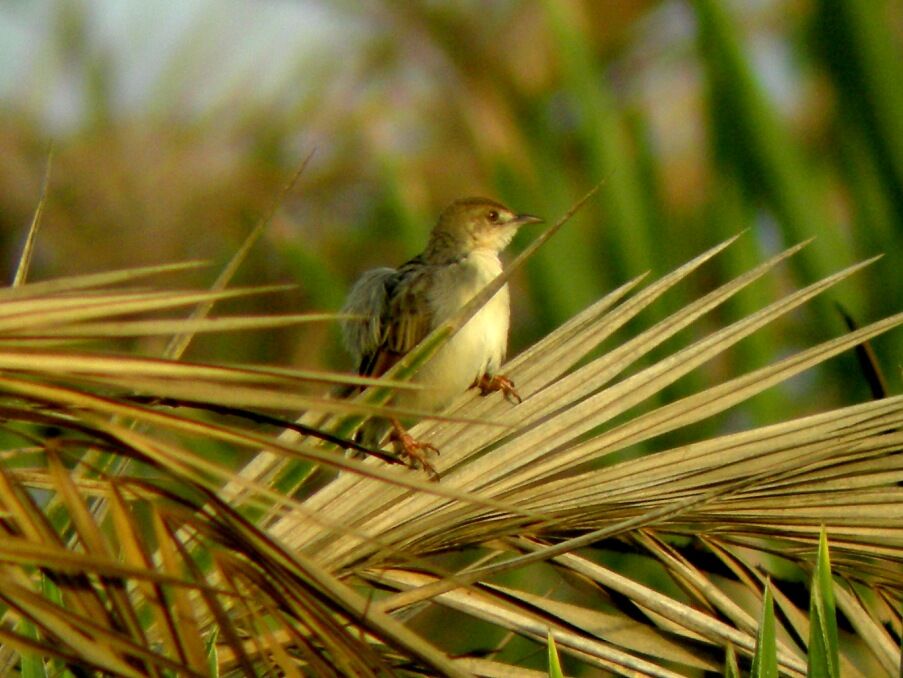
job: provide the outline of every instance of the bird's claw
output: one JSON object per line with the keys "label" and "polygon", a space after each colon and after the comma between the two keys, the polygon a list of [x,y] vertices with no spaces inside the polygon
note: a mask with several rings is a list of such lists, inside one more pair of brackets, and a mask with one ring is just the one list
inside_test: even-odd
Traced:
{"label": "bird's claw", "polygon": [[441,478],[433,465],[429,462],[427,456],[432,453],[438,455],[439,451],[437,447],[429,443],[422,442],[417,440],[404,430],[400,423],[393,422],[392,438],[400,448],[399,453],[408,459],[410,468],[420,467],[429,475],[431,480],[437,481]]}
{"label": "bird's claw", "polygon": [[484,374],[477,380],[475,384],[481,391],[481,395],[485,396],[496,391],[501,391],[506,399],[513,404],[518,404],[523,401],[516,389],[513,380],[504,375],[493,375],[491,376]]}

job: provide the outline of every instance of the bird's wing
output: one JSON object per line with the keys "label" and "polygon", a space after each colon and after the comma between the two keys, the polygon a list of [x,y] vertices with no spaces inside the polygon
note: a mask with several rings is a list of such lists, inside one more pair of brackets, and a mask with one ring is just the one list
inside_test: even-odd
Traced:
{"label": "bird's wing", "polygon": [[380,376],[425,337],[432,328],[432,317],[427,300],[429,278],[426,267],[415,259],[396,270],[384,268],[366,272],[352,289],[342,312],[361,316],[362,318],[343,322],[343,331],[346,345],[359,362],[358,373],[368,376]]}
{"label": "bird's wing", "polygon": [[340,322],[345,346],[357,362],[365,356],[373,353],[380,345],[383,335],[382,320],[387,308],[387,287],[397,271],[391,268],[378,268],[364,273],[352,288],[340,313],[356,317],[344,319]]}

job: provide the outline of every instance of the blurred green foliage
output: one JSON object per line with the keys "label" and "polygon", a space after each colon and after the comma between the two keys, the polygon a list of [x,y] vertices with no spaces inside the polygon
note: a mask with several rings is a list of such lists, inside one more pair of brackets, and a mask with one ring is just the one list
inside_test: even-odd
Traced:
{"label": "blurred green foliage", "polygon": [[[33,274],[38,277],[192,258],[225,262],[310,148],[315,158],[240,276],[240,283],[298,282],[298,291],[267,297],[264,305],[237,311],[337,310],[350,281],[370,266],[398,264],[419,250],[439,208],[461,194],[487,194],[552,221],[594,182],[606,178],[604,192],[551,241],[514,282],[513,352],[518,351],[612,287],[647,269],[661,275],[717,241],[745,229],[749,232],[705,275],[642,320],[646,325],[786,245],[814,236],[816,242],[786,268],[786,276],[755,286],[708,326],[720,325],[767,304],[779,288],[800,286],[878,252],[886,256],[823,302],[742,344],[730,357],[687,379],[687,389],[743,372],[842,329],[833,299],[862,323],[900,310],[903,286],[903,10],[899,3],[816,0],[812,3],[638,2],[575,0],[528,2],[310,3],[291,7],[291,18],[327,14],[336,39],[307,59],[287,52],[282,84],[257,93],[253,74],[241,73],[212,100],[194,96],[219,73],[217,62],[192,56],[191,33],[160,47],[162,66],[132,106],[121,105],[125,54],[107,46],[98,27],[103,2],[63,0],[45,3],[53,23],[36,65],[0,109],[0,246],[7,279],[38,196],[50,139],[57,155]],[[226,339],[199,338],[192,350],[208,357],[349,369],[333,328],[323,326]],[[774,420],[791,400],[804,413],[869,396],[852,355],[752,402],[728,427]],[[61,132],[44,125],[43,107],[64,80],[85,113]],[[875,342],[893,391],[899,391],[901,357],[899,332]],[[259,41],[253,25],[221,36],[223,51],[250,51]],[[197,20],[192,35],[211,42],[206,22]],[[146,341],[134,348],[153,354],[161,345]],[[523,233],[513,247],[523,247],[531,234]]]}

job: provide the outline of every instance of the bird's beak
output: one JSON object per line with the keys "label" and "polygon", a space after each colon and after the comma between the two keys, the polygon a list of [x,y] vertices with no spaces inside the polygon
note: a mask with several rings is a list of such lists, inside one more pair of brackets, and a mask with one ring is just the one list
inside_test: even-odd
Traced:
{"label": "bird's beak", "polygon": [[516,218],[509,223],[518,227],[530,224],[543,223],[543,219],[532,215],[526,214],[520,214],[516,216]]}

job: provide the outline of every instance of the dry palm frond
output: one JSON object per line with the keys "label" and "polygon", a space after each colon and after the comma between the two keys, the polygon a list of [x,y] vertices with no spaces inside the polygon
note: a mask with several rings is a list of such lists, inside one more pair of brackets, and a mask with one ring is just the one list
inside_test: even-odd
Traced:
{"label": "dry palm frond", "polygon": [[[202,329],[267,328],[326,316],[217,319],[143,319],[134,317],[250,292],[172,292],[120,287],[143,276],[168,272],[169,266],[19,286],[0,297],[0,345],[0,409],[4,447],[0,464],[0,628],[0,666],[15,666],[19,653],[118,675],[207,675],[209,639],[217,637],[238,670],[248,674],[263,666],[297,676],[299,659],[322,675],[375,675],[392,667],[369,642],[375,640],[398,656],[453,675],[457,670],[441,653],[385,614],[366,613],[370,602],[317,564],[286,551],[217,498],[214,492],[233,476],[229,465],[198,453],[194,446],[216,444],[252,450],[268,445],[267,437],[246,426],[224,425],[195,414],[214,411],[217,402],[234,406],[233,414],[262,403],[272,411],[321,406],[328,412],[348,410],[347,404],[297,394],[301,387],[331,382],[371,383],[340,375],[249,367],[193,364],[39,345],[50,338],[132,336],[153,332],[187,334]],[[309,458],[302,447],[278,450],[283,454],[353,468],[363,464],[308,445]],[[288,651],[264,630],[276,620],[293,641]],[[170,408],[174,397],[188,394],[209,408]],[[130,460],[129,477],[109,475],[112,461]],[[261,484],[252,488],[271,503],[287,499]],[[254,637],[257,657],[251,660],[244,641]],[[142,391],[155,397],[135,399]],[[110,318],[128,317],[115,325]]]}
{"label": "dry palm frond", "polygon": [[[753,314],[644,366],[644,356],[799,250],[794,247],[692,303],[646,331],[577,368],[585,355],[667,290],[733,241],[716,247],[616,306],[629,285],[600,301],[505,367],[525,399],[518,405],[468,394],[447,414],[509,423],[511,430],[446,421],[424,421],[413,434],[438,446],[442,485],[471,492],[482,501],[459,502],[430,492],[414,492],[359,474],[344,474],[305,501],[305,512],[326,515],[344,528],[344,535],[290,515],[271,522],[272,534],[336,572],[354,573],[402,593],[381,603],[378,609],[399,610],[431,599],[541,642],[545,628],[573,622],[548,610],[524,612],[520,622],[488,610],[504,603],[489,582],[502,573],[550,560],[560,569],[594,579],[604,590],[614,586],[571,551],[591,546],[605,550],[612,538],[661,564],[675,586],[686,590],[709,611],[672,610],[675,595],[648,590],[644,600],[630,585],[617,592],[633,602],[654,627],[719,647],[729,643],[747,654],[753,649],[756,595],[744,606],[666,544],[691,540],[691,555],[703,548],[750,558],[757,567],[773,567],[773,556],[806,569],[816,549],[820,527],[827,527],[835,572],[849,585],[875,586],[897,601],[903,594],[903,492],[896,486],[903,478],[903,397],[890,398],[671,448],[667,447],[624,461],[623,455],[637,449],[653,449],[662,436],[713,416],[825,360],[903,323],[900,313],[676,401],[632,414],[640,405],[684,375],[861,269],[861,263],[769,304]],[[500,562],[458,572],[433,568],[424,576],[424,557],[479,548],[495,553]],[[566,634],[554,636],[561,649],[603,665],[616,655],[594,644],[598,638],[589,632],[578,642]],[[843,660],[854,676],[891,662],[887,646],[868,641],[871,659],[859,656],[850,643]],[[805,671],[802,625],[778,654],[782,667],[793,676]],[[855,610],[863,630],[881,627],[880,605],[866,599]],[[616,670],[665,675],[621,658]],[[746,578],[747,589],[761,595],[761,581]],[[487,500],[509,505],[508,512],[488,507]],[[527,555],[507,560],[503,552],[514,549]],[[476,613],[468,596],[485,599]],[[648,644],[634,660],[648,661]],[[581,613],[599,615],[589,604]]]}
{"label": "dry palm frond", "polygon": [[[338,452],[354,420],[389,412],[381,395],[404,383],[253,366],[206,365],[15,342],[89,337],[101,340],[158,330],[185,335],[216,327],[216,320],[135,317],[232,295],[115,287],[163,269],[25,285],[0,300],[0,409],[4,450],[0,458],[1,665],[14,666],[20,653],[124,675],[204,674],[210,661],[235,674],[267,671],[298,675],[369,675],[406,669],[450,675],[502,672],[509,659],[446,656],[443,638],[421,638],[418,622],[444,606],[542,646],[549,631],[561,651],[586,664],[623,674],[669,676],[718,668],[724,646],[750,655],[765,577],[791,568],[806,573],[824,524],[830,537],[839,608],[851,622],[841,659],[845,675],[870,675],[893,665],[898,640],[901,591],[903,397],[898,396],[687,443],[674,444],[674,434],[903,322],[903,316],[890,317],[664,405],[652,399],[670,384],[857,271],[862,263],[769,304],[754,314],[681,346],[671,339],[800,250],[794,246],[595,358],[596,347],[733,242],[733,238],[640,290],[638,278],[605,296],[506,366],[525,399],[520,405],[467,394],[447,414],[420,423],[415,434],[440,446],[441,483],[381,461],[347,458]],[[786,675],[803,675],[809,619],[796,591],[771,577],[776,604],[782,615],[777,659]],[[244,454],[262,450],[273,462],[237,473],[210,448]],[[338,473],[327,486],[293,497],[294,477],[306,478],[312,463]],[[350,401],[324,398],[309,387],[342,381],[372,388]],[[261,430],[297,408],[309,412],[291,435]],[[311,318],[227,319],[229,330]],[[657,572],[655,585],[633,573]],[[672,346],[664,359],[648,356]]]}

